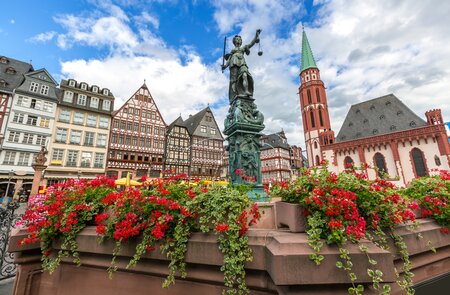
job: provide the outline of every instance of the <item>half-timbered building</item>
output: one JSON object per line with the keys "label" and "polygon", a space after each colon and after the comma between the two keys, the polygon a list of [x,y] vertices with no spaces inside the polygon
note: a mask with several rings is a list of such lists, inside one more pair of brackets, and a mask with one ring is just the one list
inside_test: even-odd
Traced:
{"label": "half-timbered building", "polygon": [[188,175],[191,158],[191,143],[189,134],[188,129],[184,125],[184,121],[180,115],[176,120],[169,125],[166,132],[165,143],[165,148],[164,165],[163,169],[172,173],[184,173]]}
{"label": "half-timbered building", "polygon": [[188,129],[191,139],[191,164],[190,175],[196,177],[216,178],[220,176],[220,170],[223,160],[224,146],[223,148],[224,139],[222,135],[211,110],[209,106],[196,114],[190,117],[185,121],[185,125]]}
{"label": "half-timbered building", "polygon": [[267,135],[260,137],[261,146],[261,161],[262,183],[267,184],[274,181],[286,181],[290,179],[291,175],[291,148],[288,143],[284,131]]}
{"label": "half-timbered building", "polygon": [[129,171],[135,177],[140,177],[146,175],[153,177],[158,177],[163,167],[164,145],[164,140],[166,125],[148,88],[145,83],[125,102],[121,108],[114,112],[111,126],[107,170],[108,174],[124,178]]}

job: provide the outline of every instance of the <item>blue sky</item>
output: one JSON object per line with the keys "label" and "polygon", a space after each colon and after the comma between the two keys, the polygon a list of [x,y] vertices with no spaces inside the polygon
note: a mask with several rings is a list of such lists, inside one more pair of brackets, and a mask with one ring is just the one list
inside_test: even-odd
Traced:
{"label": "blue sky", "polygon": [[[291,144],[304,145],[303,133],[298,98],[301,32],[304,25],[327,91],[332,128],[337,134],[348,110],[352,104],[391,93],[396,95],[423,119],[425,110],[441,107],[445,121],[450,119],[450,26],[446,23],[450,10],[450,3],[438,1],[340,0],[329,1],[325,0],[304,1],[292,0],[103,0],[35,0],[4,1],[1,8],[9,12],[0,21],[0,54],[25,61],[32,60],[35,68],[45,67],[58,82],[62,78],[72,78],[111,89],[116,97],[116,108],[131,96],[145,80],[166,122],[170,123],[180,114],[185,118],[210,104],[213,108],[217,121],[222,124],[227,111],[228,72],[221,73],[220,66],[224,36],[243,35],[244,42],[249,42],[258,28],[262,28],[261,41],[264,54],[261,58],[256,55],[256,47],[246,59],[254,79],[256,103],[265,116],[266,132],[285,131]],[[228,50],[233,46],[229,38]]]}

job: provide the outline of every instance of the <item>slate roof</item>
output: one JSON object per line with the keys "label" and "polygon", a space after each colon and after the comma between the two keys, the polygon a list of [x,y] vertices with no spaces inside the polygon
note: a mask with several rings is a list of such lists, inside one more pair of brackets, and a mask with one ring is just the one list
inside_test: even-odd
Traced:
{"label": "slate roof", "polygon": [[[0,91],[11,92],[16,88],[23,82],[24,78],[24,74],[25,74],[34,70],[31,64],[24,62],[11,58],[3,56],[0,56],[0,59],[6,59],[7,63],[0,62],[0,80],[4,80],[6,83],[6,87],[0,87]],[[15,73],[7,73],[7,68],[11,68],[15,70]]]}
{"label": "slate roof", "polygon": [[426,122],[418,116],[393,94],[389,94],[384,96],[369,100],[358,104],[352,105],[336,138],[336,142],[341,142],[373,136],[398,132],[426,126]]}
{"label": "slate roof", "polygon": [[175,126],[180,126],[185,127],[184,124],[184,122],[181,116],[181,115],[170,124],[169,125],[167,128],[168,132],[169,131]]}
{"label": "slate roof", "polygon": [[206,113],[209,111],[212,113],[211,108],[210,110],[209,106],[207,107],[196,114],[191,116],[187,119],[184,121],[184,125],[188,130],[189,134],[191,134],[192,135],[201,122]]}
{"label": "slate roof", "polygon": [[[281,148],[289,150],[290,148],[289,143],[288,145],[286,137],[283,130],[281,132],[265,135],[263,135],[260,139],[260,140],[263,145],[260,150],[265,150],[273,148]],[[265,142],[268,144],[263,144],[263,142]]]}

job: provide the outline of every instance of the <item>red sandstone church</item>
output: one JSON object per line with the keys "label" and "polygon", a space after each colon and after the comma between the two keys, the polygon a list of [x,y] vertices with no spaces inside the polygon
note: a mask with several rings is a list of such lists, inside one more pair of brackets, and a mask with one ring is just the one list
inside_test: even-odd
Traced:
{"label": "red sandstone church", "polygon": [[[388,174],[391,181],[402,186],[408,183],[414,178],[431,174],[436,169],[450,169],[450,146],[440,109],[431,110],[425,113],[426,122],[413,112],[394,95],[390,94],[353,105],[350,109],[336,138],[331,128],[326,93],[324,84],[320,77],[320,72],[316,64],[305,32],[303,30],[302,45],[302,52],[299,95],[309,166],[316,166],[324,160],[329,161],[329,169],[336,172],[344,170],[347,165],[352,164],[359,167],[361,163],[366,163]],[[377,170],[368,168],[366,172],[370,180],[376,178]]]}

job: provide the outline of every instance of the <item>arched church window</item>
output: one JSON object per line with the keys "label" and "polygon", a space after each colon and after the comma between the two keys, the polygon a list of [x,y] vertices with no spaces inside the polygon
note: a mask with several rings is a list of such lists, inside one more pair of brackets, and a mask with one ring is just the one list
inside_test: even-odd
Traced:
{"label": "arched church window", "polygon": [[316,166],[319,166],[320,164],[320,159],[318,155],[317,154],[315,158],[316,160]]}
{"label": "arched church window", "polygon": [[320,93],[318,88],[316,88],[316,94],[317,102],[320,102]]}
{"label": "arched church window", "polygon": [[423,153],[420,149],[416,148],[413,148],[411,152],[411,156],[413,161],[414,169],[417,178],[418,177],[427,176],[428,174],[426,170]]}
{"label": "arched church window", "polygon": [[307,92],[308,102],[308,104],[312,104],[312,101],[311,92],[308,88]]}
{"label": "arched church window", "polygon": [[354,161],[353,160],[350,156],[346,156],[344,160],[344,166],[345,168],[349,168],[354,165]]}
{"label": "arched church window", "polygon": [[318,148],[317,141],[314,141],[314,148],[317,149]]}
{"label": "arched church window", "polygon": [[440,158],[436,155],[435,154],[434,158],[436,166],[440,166],[441,164]]}
{"label": "arched church window", "polygon": [[319,116],[320,126],[324,126],[322,114],[322,110],[319,109]]}
{"label": "arched church window", "polygon": [[383,178],[385,173],[387,173],[385,158],[381,153],[377,153],[374,155],[374,159],[375,165],[378,169],[378,177]]}
{"label": "arched church window", "polygon": [[315,120],[314,116],[313,111],[310,111],[311,126],[313,129],[315,126]]}

